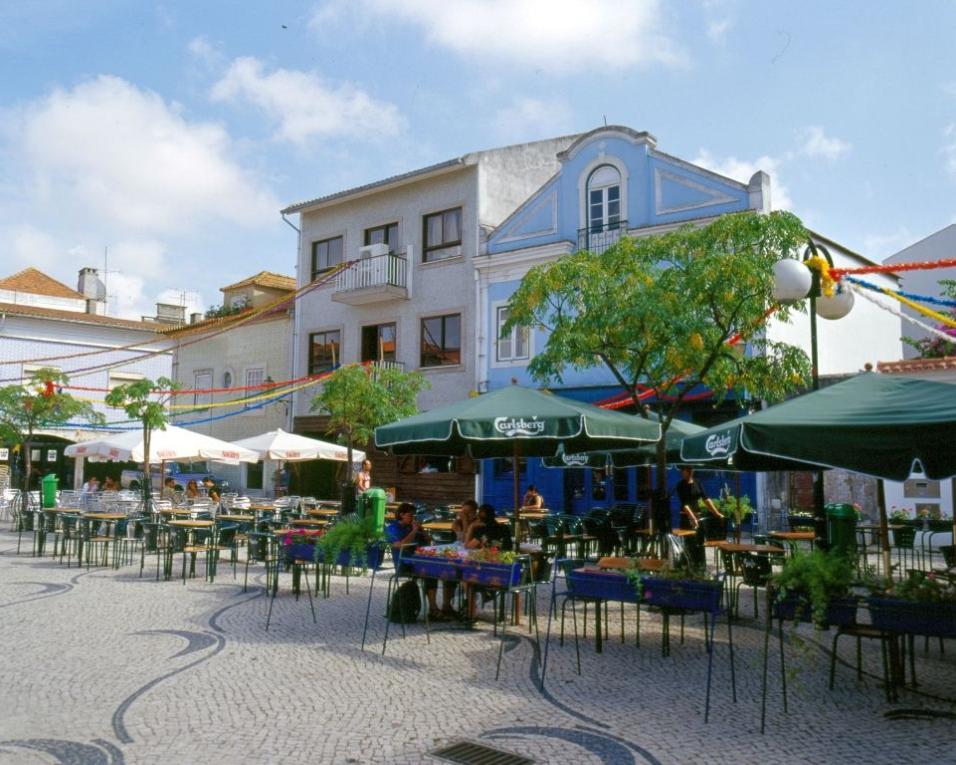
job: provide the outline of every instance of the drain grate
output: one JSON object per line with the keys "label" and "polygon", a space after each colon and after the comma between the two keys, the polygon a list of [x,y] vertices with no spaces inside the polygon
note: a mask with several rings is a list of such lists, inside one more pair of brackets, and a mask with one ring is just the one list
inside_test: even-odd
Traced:
{"label": "drain grate", "polygon": [[459,741],[428,753],[433,756],[460,765],[533,765],[534,760],[502,750],[468,741]]}

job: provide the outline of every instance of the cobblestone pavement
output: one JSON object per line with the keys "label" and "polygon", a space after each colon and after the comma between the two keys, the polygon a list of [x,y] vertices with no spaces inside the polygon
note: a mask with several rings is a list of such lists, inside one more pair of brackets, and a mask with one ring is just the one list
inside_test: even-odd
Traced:
{"label": "cobblestone pavement", "polygon": [[[717,624],[710,723],[703,722],[707,660],[701,618],[688,618],[683,645],[674,622],[670,658],[661,657],[660,615],[641,612],[641,647],[634,646],[634,607],[625,610],[626,642],[621,644],[619,609],[610,608],[610,639],[601,655],[594,653],[593,623],[581,645],[581,675],[576,674],[574,639],[559,645],[553,625],[545,688],[540,690],[534,643],[525,628],[510,628],[499,681],[494,680],[498,645],[489,619],[470,632],[444,624],[435,628],[428,643],[421,624],[393,631],[383,657],[385,576],[374,580],[369,647],[360,650],[369,578],[352,578],[347,596],[344,578],[334,577],[330,598],[316,600],[317,623],[313,625],[307,599],[294,600],[285,573],[268,633],[261,567],[251,568],[255,584],[246,594],[225,565],[213,585],[200,580],[155,582],[149,564],[141,580],[138,567],[78,569],[15,552],[16,536],[0,532],[0,630],[7,657],[0,667],[0,763],[92,765],[210,763],[439,763],[428,751],[462,738],[524,755],[540,763],[920,763],[956,763],[956,645],[918,647],[917,690],[904,690],[898,703],[887,704],[875,675],[880,665],[878,647],[864,642],[864,680],[855,679],[852,641],[844,638],[835,691],[827,690],[827,648],[832,634],[787,630],[789,712],[783,712],[776,643],[772,642],[767,734],[759,735],[763,633],[758,623],[743,619],[734,625],[737,702],[732,704],[726,622]],[[539,598],[543,639],[549,592],[542,588]],[[887,713],[915,709],[919,715]]]}

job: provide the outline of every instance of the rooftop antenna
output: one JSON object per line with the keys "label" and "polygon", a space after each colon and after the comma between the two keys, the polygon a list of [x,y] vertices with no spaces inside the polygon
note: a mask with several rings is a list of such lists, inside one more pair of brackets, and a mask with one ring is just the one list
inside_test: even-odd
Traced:
{"label": "rooftop antenna", "polygon": [[[108,245],[104,246],[103,267],[101,272],[104,291],[104,309],[108,314],[108,303],[110,295],[108,291],[108,274],[115,272],[108,270]],[[120,273],[118,270],[114,273]]]}

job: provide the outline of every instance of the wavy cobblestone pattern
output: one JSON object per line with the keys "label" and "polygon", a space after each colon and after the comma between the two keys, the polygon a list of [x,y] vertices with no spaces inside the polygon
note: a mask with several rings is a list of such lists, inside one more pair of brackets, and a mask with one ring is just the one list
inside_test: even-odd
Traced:
{"label": "wavy cobblestone pattern", "polygon": [[[689,618],[683,645],[674,626],[670,658],[661,657],[660,616],[642,612],[641,648],[635,647],[633,609],[625,611],[626,640],[620,643],[620,612],[610,608],[609,637],[602,655],[594,653],[593,633],[581,641],[582,674],[577,675],[573,637],[560,647],[552,634],[547,683],[541,691],[534,642],[523,627],[509,627],[500,680],[494,680],[499,642],[486,620],[471,632],[440,624],[427,642],[422,625],[410,625],[405,640],[393,630],[386,655],[381,657],[386,577],[375,577],[368,650],[360,651],[368,581],[345,594],[344,579],[334,577],[331,597],[316,599],[318,623],[313,625],[307,599],[294,600],[284,573],[268,633],[264,628],[269,601],[262,594],[262,566],[250,568],[250,592],[226,573],[211,585],[201,579],[158,583],[149,574],[140,579],[138,565],[79,573],[44,559],[0,557],[0,605],[7,604],[0,625],[6,660],[0,664],[0,764],[163,765],[213,762],[393,765],[432,762],[426,753],[457,739],[484,741],[545,763],[584,765],[703,763],[707,765],[806,762],[924,765],[952,762],[952,699],[956,692],[956,646],[917,648],[919,688],[902,692],[899,704],[886,704],[879,686],[879,646],[864,640],[864,680],[857,683],[853,641],[842,641],[835,691],[827,691],[829,632],[818,635],[803,627],[787,635],[790,711],[785,714],[773,662],[766,737],[758,735],[763,634],[760,623],[744,620],[734,634],[737,657],[738,704],[730,703],[725,631],[718,628],[710,725],[702,721],[707,660],[701,620]],[[537,612],[547,614],[547,594],[541,592]],[[1,548],[17,537],[0,531]]]}

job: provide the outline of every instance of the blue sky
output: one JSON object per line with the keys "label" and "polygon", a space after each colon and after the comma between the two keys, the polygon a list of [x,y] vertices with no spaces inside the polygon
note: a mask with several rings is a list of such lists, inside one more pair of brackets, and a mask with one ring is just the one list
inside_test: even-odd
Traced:
{"label": "blue sky", "polygon": [[285,205],[483,148],[591,129],[607,121],[654,133],[660,149],[746,181],[756,168],[772,173],[774,205],[790,208],[815,229],[877,260],[956,220],[956,2],[800,2],[588,0],[335,0],[303,2],[40,0],[24,3],[0,0],[0,268],[3,276],[31,264],[72,285],[81,266],[102,266],[104,248],[109,248],[111,313],[134,316],[185,292],[190,309],[219,303],[218,288],[262,269],[293,274],[296,238],[277,213]]}

